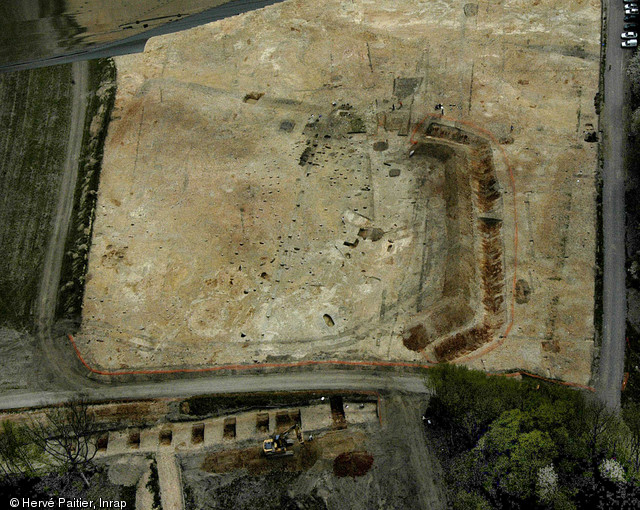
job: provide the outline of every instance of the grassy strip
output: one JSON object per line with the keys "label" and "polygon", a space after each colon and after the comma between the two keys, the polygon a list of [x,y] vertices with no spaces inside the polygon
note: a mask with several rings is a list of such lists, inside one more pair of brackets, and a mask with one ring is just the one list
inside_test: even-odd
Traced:
{"label": "grassy strip", "polygon": [[66,242],[56,312],[57,317],[71,320],[79,324],[90,247],[104,145],[107,134],[109,121],[115,98],[116,68],[112,59],[100,59],[89,62],[89,95],[85,122],[82,149],[79,165],[78,178],[74,199],[73,213]]}
{"label": "grassy strip", "polygon": [[0,324],[19,329],[32,329],[35,302],[38,294],[43,262],[51,231],[51,224],[61,181],[68,138],[72,90],[71,65],[61,65],[39,69],[0,74],[0,224],[2,228],[0,235]]}
{"label": "grassy strip", "polygon": [[628,343],[625,355],[625,371],[629,373],[629,376],[625,390],[622,394],[622,401],[623,405],[633,402],[640,403],[640,370],[637,368],[640,367],[640,334],[627,322],[627,337]]}
{"label": "grassy strip", "polygon": [[[638,205],[637,194],[640,187],[640,162],[636,156],[640,151],[640,136],[637,132],[637,128],[629,119],[625,119],[625,131],[631,135],[629,143],[629,150],[624,161],[627,178],[625,194],[626,220],[626,236],[625,240],[626,256],[626,284],[628,303],[628,316],[637,315],[633,307],[638,305],[637,299],[633,298],[632,290],[640,291],[640,259],[639,242],[635,231],[640,220],[640,205]],[[640,332],[627,319],[626,328],[627,345],[625,351],[625,372],[630,373],[625,390],[622,394],[622,401],[626,406],[631,402],[640,403]],[[640,89],[637,84],[640,77],[638,66],[639,57],[637,52],[628,63],[627,76],[631,85],[631,98],[629,112],[636,112],[640,107]]]}
{"label": "grassy strip", "polygon": [[[599,354],[602,342],[603,314],[603,279],[604,257],[603,218],[602,200],[603,184],[604,154],[603,149],[604,141],[601,136],[597,148],[597,165],[595,178],[596,196],[596,233],[594,303],[594,341],[596,354],[592,361],[591,374],[598,374]],[[594,105],[598,119],[598,133],[601,133],[600,115],[604,106],[605,88],[606,44],[607,27],[608,23],[606,16],[607,5],[604,1],[601,6],[601,34],[599,80],[599,89],[594,98]]]}

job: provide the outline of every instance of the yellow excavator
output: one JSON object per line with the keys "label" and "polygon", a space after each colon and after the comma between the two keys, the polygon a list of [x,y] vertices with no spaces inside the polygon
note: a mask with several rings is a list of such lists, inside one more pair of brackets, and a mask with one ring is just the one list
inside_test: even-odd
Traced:
{"label": "yellow excavator", "polygon": [[285,431],[279,434],[276,434],[270,438],[263,441],[263,452],[267,458],[271,458],[288,456],[292,456],[294,452],[288,449],[294,444],[294,441],[288,438],[289,433],[295,430],[297,438],[300,444],[304,444],[304,439],[302,431],[299,424],[296,423]]}

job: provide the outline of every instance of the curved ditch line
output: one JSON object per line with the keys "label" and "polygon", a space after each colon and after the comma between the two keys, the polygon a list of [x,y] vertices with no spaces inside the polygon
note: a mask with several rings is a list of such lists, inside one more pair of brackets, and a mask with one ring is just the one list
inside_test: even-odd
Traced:
{"label": "curved ditch line", "polygon": [[[97,370],[90,366],[83,358],[71,334],[67,334],[73,348],[79,360],[88,371],[96,375],[113,376],[140,375],[152,375],[213,372],[227,370],[245,370],[259,368],[292,368],[308,366],[329,365],[339,366],[398,367],[429,369],[434,367],[438,363],[424,364],[400,362],[348,361],[335,360],[309,361],[285,363],[260,363],[248,365],[223,365],[212,367],[158,370],[112,371]],[[595,392],[595,388],[581,384],[551,379],[529,372],[517,370],[513,372],[495,373],[486,372],[487,376],[496,376],[509,377],[526,376],[542,380],[546,382]],[[378,396],[379,418],[382,424],[382,404],[378,390],[369,392]],[[365,390],[360,390],[361,393],[370,393]]]}
{"label": "curved ditch line", "polygon": [[487,373],[487,375],[492,376],[514,377],[519,376],[525,376],[545,381],[546,382],[557,384],[574,388],[581,389],[592,392],[592,393],[596,391],[594,387],[589,386],[571,382],[555,380],[544,377],[539,375],[524,371],[515,371],[517,372],[503,373]]}
{"label": "curved ditch line", "polygon": [[[504,333],[485,347],[481,347],[478,351],[463,355],[458,358],[450,361],[453,363],[459,363],[473,360],[490,352],[504,343],[510,333],[514,323],[515,315],[515,300],[518,258],[517,254],[518,246],[518,222],[515,179],[511,165],[504,149],[495,136],[489,131],[468,121],[448,117],[437,114],[427,114],[421,121],[417,123],[411,133],[409,141],[413,146],[418,143],[414,138],[417,132],[424,124],[427,119],[438,119],[460,124],[464,125],[488,137],[496,146],[500,148],[504,162],[508,170],[513,196],[514,232],[514,270],[512,284],[512,297],[510,309],[510,321],[507,325]],[[421,355],[430,363],[438,363],[429,359],[423,350]]]}
{"label": "curved ditch line", "polygon": [[195,368],[167,369],[153,369],[114,371],[100,370],[94,368],[89,365],[83,357],[72,335],[67,333],[67,335],[79,360],[86,369],[93,374],[107,376],[142,375],[153,375],[191,373],[199,373],[214,372],[228,370],[245,370],[265,368],[294,368],[298,367],[332,365],[340,366],[363,367],[394,367],[417,368],[429,369],[432,366],[418,363],[400,362],[368,361],[321,360],[311,360],[296,362],[270,363],[234,364]]}

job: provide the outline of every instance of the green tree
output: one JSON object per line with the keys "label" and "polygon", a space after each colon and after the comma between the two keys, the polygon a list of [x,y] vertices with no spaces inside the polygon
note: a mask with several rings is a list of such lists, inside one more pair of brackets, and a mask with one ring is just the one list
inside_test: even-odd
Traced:
{"label": "green tree", "polygon": [[640,98],[640,53],[635,53],[630,59],[627,65],[626,72],[631,84],[632,91],[636,98]]}
{"label": "green tree", "polygon": [[618,421],[617,416],[602,402],[598,400],[592,399],[589,401],[585,401],[581,407],[579,413],[584,423],[583,436],[583,440],[587,450],[587,454],[590,460],[592,473],[595,473],[601,460],[608,456],[615,456],[619,448]]}
{"label": "green tree", "polygon": [[529,430],[530,417],[518,409],[513,409],[505,412],[495,421],[491,425],[488,431],[476,448],[482,455],[487,465],[486,475],[483,485],[487,492],[495,492],[497,488],[515,499],[525,500],[533,498],[536,487],[538,471],[552,463],[557,454],[555,444],[548,433],[537,429]]}
{"label": "green tree", "polygon": [[637,477],[640,473],[640,403],[629,401],[625,406],[622,413],[624,421],[630,432],[628,436],[629,461],[631,470]]}
{"label": "green tree", "polygon": [[429,412],[443,421],[443,425],[450,430],[449,444],[459,450],[473,447],[484,433],[491,422],[507,409],[520,406],[522,402],[522,391],[518,382],[502,378],[488,377],[483,372],[469,370],[465,367],[443,364],[431,369],[429,382],[436,395],[431,399]]}
{"label": "green tree", "polygon": [[636,136],[640,135],[640,108],[636,108],[632,113],[631,115],[630,128],[630,132],[635,136]]}
{"label": "green tree", "polygon": [[80,397],[71,401],[64,405],[47,411],[43,420],[33,420],[27,430],[31,441],[39,448],[45,452],[55,465],[65,471],[79,474],[88,487],[89,483],[85,473],[91,466],[97,451],[96,442],[96,428],[95,417],[88,404],[84,398]]}
{"label": "green tree", "polygon": [[31,441],[27,429],[23,426],[15,424],[9,421],[3,421],[0,433],[0,468],[6,477],[10,479],[16,476],[20,477],[25,476],[34,476],[36,473],[36,464],[42,460],[42,451],[35,446]]}

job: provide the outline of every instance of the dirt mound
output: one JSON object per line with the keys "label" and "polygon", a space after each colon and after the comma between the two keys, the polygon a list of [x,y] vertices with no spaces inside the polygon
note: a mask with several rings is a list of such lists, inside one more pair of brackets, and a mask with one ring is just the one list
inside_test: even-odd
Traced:
{"label": "dirt mound", "polygon": [[414,351],[418,352],[425,348],[431,341],[424,326],[420,324],[409,329],[404,333],[403,338],[403,343],[406,348]]}
{"label": "dirt mound", "polygon": [[515,299],[518,304],[523,304],[528,302],[530,298],[531,290],[529,283],[523,279],[519,279],[516,283],[516,295]]}
{"label": "dirt mound", "polygon": [[367,452],[353,451],[355,452],[345,452],[339,455],[334,459],[333,470],[335,476],[340,477],[352,476],[353,477],[362,476],[367,473],[373,464],[373,456]]}

